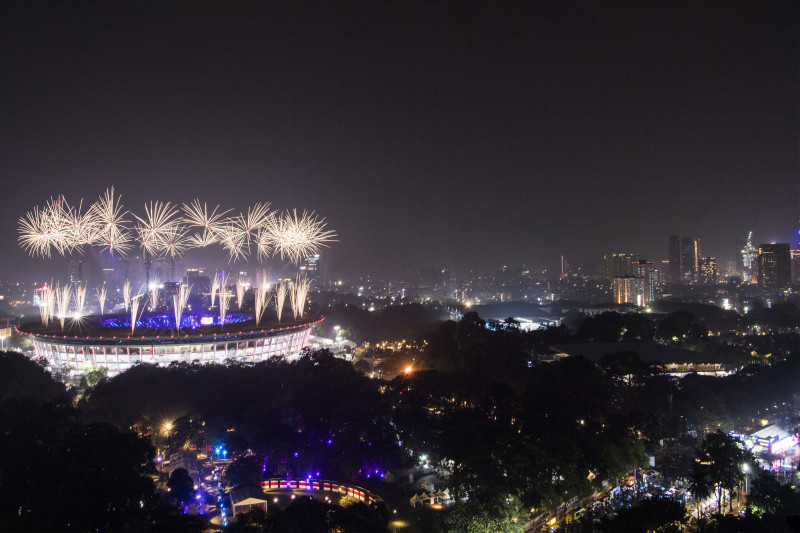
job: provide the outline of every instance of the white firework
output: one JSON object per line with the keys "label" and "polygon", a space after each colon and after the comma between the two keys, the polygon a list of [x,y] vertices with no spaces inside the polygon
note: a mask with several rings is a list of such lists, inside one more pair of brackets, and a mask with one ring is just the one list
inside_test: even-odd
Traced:
{"label": "white firework", "polygon": [[151,311],[155,311],[158,305],[159,299],[159,279],[156,277],[154,277],[150,284],[149,289],[149,303]]}
{"label": "white firework", "polygon": [[67,284],[62,287],[56,286],[55,291],[55,303],[57,308],[58,316],[62,330],[64,329],[64,325],[68,310],[71,297],[71,288],[69,284]]}
{"label": "white firework", "polygon": [[123,285],[123,299],[125,307],[125,311],[127,312],[129,308],[131,300],[131,284],[129,279],[127,279]]}
{"label": "white firework", "polygon": [[131,318],[131,335],[134,332],[139,313],[138,311],[143,294],[139,294],[132,297],[130,302]]}
{"label": "white firework", "polygon": [[241,310],[245,293],[249,285],[246,281],[240,278],[237,278],[236,285],[237,306],[239,310]]}
{"label": "white firework", "polygon": [[173,259],[176,257],[181,257],[186,250],[190,248],[190,244],[187,238],[188,228],[180,223],[171,224],[162,232],[158,251],[161,256],[168,256]]}
{"label": "white firework", "polygon": [[259,256],[263,256],[279,254],[282,260],[286,259],[295,264],[308,257],[319,253],[321,247],[328,246],[327,242],[333,242],[337,239],[335,232],[326,229],[325,220],[312,213],[304,212],[298,216],[297,211],[294,210],[275,217],[271,224],[266,225],[259,236],[258,244]]}
{"label": "white firework", "polygon": [[210,307],[214,308],[216,298],[219,291],[220,285],[219,273],[215,272],[214,279],[213,277],[211,288],[211,305]]}
{"label": "white firework", "polygon": [[275,298],[276,312],[278,321],[280,322],[284,305],[285,299],[287,295],[287,288],[285,282],[282,281],[276,284]]}
{"label": "white firework", "polygon": [[187,304],[189,295],[191,291],[191,286],[181,284],[178,289],[177,293],[173,295],[173,303],[175,319],[176,329],[178,332],[181,328],[181,321],[183,310]]}
{"label": "white firework", "polygon": [[75,292],[75,312],[78,317],[82,316],[85,304],[86,288],[82,285],[77,285]]}
{"label": "white firework", "polygon": [[41,320],[44,326],[47,327],[52,319],[54,313],[55,297],[55,293],[49,286],[45,285],[40,293],[39,308]]}
{"label": "white firework", "polygon": [[220,325],[224,325],[228,307],[230,300],[234,294],[227,289],[228,276],[223,275],[220,284],[220,291],[219,295],[220,305],[219,307],[220,311]]}
{"label": "white firework", "polygon": [[69,212],[69,207],[63,196],[51,198],[43,208],[36,207],[19,220],[18,227],[20,234],[19,241],[24,250],[32,256],[40,256],[44,258],[51,258],[51,248],[55,249],[59,254],[63,255],[73,247],[73,242],[71,238],[72,230],[71,216]]}
{"label": "white firework", "polygon": [[249,247],[245,235],[237,225],[233,223],[228,223],[220,229],[217,234],[219,242],[228,253],[230,257],[229,261],[234,262],[240,259],[245,259],[249,252]]}
{"label": "white firework", "polygon": [[182,204],[184,214],[182,221],[190,227],[200,228],[200,232],[190,237],[189,242],[195,247],[204,247],[217,242],[217,235],[224,227],[223,217],[231,210],[217,212],[220,208],[219,204],[209,213],[208,207],[206,203],[201,204],[199,200],[195,199],[191,204]]}
{"label": "white firework", "polygon": [[303,317],[305,304],[309,288],[309,282],[307,278],[301,278],[298,276],[291,288],[290,297],[290,303],[293,313],[295,319]]}
{"label": "white firework", "polygon": [[126,225],[129,221],[124,217],[129,213],[123,210],[121,202],[121,196],[115,197],[113,186],[91,206],[89,211],[93,230],[92,240],[91,244],[96,244],[107,250],[112,255],[116,252],[123,256],[132,248],[130,233]]}
{"label": "white firework", "polygon": [[255,298],[254,302],[255,318],[256,326],[258,326],[265,310],[266,310],[269,305],[272,296],[267,285],[256,286],[254,293]]}
{"label": "white firework", "polygon": [[105,284],[100,288],[96,289],[96,293],[101,313],[101,317],[104,313],[104,308],[107,297],[107,292]]}
{"label": "white firework", "polygon": [[176,223],[175,217],[178,211],[176,207],[169,202],[163,202],[157,201],[145,205],[145,218],[134,215],[139,222],[136,227],[139,242],[142,249],[156,257],[163,247],[163,239],[165,235],[172,230],[172,226]]}

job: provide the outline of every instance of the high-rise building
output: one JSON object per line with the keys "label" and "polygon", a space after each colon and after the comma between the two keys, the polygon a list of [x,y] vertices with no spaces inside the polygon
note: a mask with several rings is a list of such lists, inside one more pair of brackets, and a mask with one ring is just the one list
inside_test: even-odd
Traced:
{"label": "high-rise building", "polygon": [[631,276],[636,274],[636,266],[639,261],[639,254],[614,253],[616,254],[606,254],[604,257],[604,274],[610,280],[619,276]]}
{"label": "high-rise building", "polygon": [[695,281],[698,273],[700,254],[700,244],[699,239],[695,239],[690,237],[681,238],[681,277],[683,281],[688,282]]}
{"label": "high-rise building", "polygon": [[758,250],[756,250],[752,243],[752,232],[749,232],[740,251],[742,259],[742,281],[745,283],[755,283],[758,278],[758,263],[757,259],[758,255]]}
{"label": "high-rise building", "polygon": [[617,276],[612,279],[612,283],[614,292],[614,302],[618,304],[633,304],[639,306],[645,306],[644,296],[645,290],[645,278],[637,276]]}
{"label": "high-rise building", "polygon": [[763,291],[779,291],[789,288],[791,281],[791,262],[790,245],[786,243],[770,244],[763,244],[759,246],[758,255],[759,283]]}
{"label": "high-rise building", "polygon": [[91,274],[91,266],[89,263],[82,260],[70,260],[68,268],[68,274],[70,283],[76,284],[78,283],[87,284],[90,282]]}
{"label": "high-rise building", "polygon": [[699,281],[704,284],[710,285],[711,284],[716,284],[718,279],[718,271],[716,258],[712,257],[703,257],[699,262]]}
{"label": "high-rise building", "polygon": [[644,260],[640,260],[636,267],[636,276],[644,279],[643,294],[643,305],[648,305],[654,301],[655,297],[656,275],[655,263]]}
{"label": "high-rise building", "polygon": [[800,285],[800,250],[791,250],[792,280],[792,285]]}
{"label": "high-rise building", "polygon": [[681,281],[681,248],[680,237],[677,235],[669,235],[669,261],[668,278],[671,283],[677,283]]}
{"label": "high-rise building", "polygon": [[561,277],[565,277],[569,275],[569,266],[566,255],[561,255],[560,258]]}

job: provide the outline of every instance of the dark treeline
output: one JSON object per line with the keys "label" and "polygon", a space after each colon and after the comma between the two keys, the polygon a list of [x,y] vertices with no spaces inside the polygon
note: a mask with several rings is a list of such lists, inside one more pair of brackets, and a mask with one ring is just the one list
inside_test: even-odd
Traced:
{"label": "dark treeline", "polygon": [[[385,487],[375,476],[417,463],[420,455],[452,463],[451,492],[470,497],[442,515],[437,527],[443,530],[502,530],[508,523],[524,524],[532,508],[543,511],[587,495],[607,480],[613,481],[634,466],[645,464],[645,453],[657,451],[661,439],[744,424],[791,399],[800,387],[800,352],[768,365],[753,365],[726,379],[689,375],[679,380],[663,375],[660,364],[642,361],[635,352],[607,355],[597,364],[579,356],[533,365],[530,354],[547,345],[583,339],[653,338],[669,317],[648,323],[634,316],[612,314],[588,320],[571,332],[566,326],[524,334],[512,321],[490,330],[477,315],[468,314],[459,322],[446,322],[428,336],[415,364],[419,369],[389,381],[369,379],[351,364],[324,351],[309,353],[294,362],[216,365],[180,364],[165,368],[142,365],[86,389],[77,407],[44,399],[65,392],[33,363],[10,354],[3,360],[0,375],[15,382],[15,391],[30,391],[30,412],[66,409],[69,427],[46,433],[56,440],[37,448],[40,439],[19,420],[18,396],[3,400],[3,423],[16,427],[8,444],[21,448],[33,444],[24,461],[12,461],[6,453],[1,482],[5,493],[11,493],[10,482],[21,483],[28,473],[5,474],[76,438],[76,431],[99,428],[86,434],[103,442],[133,440],[117,448],[136,457],[127,462],[126,475],[139,477],[151,469],[152,447],[137,449],[139,439],[129,429],[152,436],[152,444],[173,449],[188,445],[200,448],[225,444],[237,460],[229,475],[232,485],[254,484],[263,476],[317,477],[352,481],[379,492]],[[248,530],[267,531],[279,522],[253,515]],[[24,507],[19,499],[40,497],[39,493],[22,491],[5,501],[9,510]],[[168,421],[173,429],[165,436],[158,431]],[[110,517],[99,529],[116,529]],[[678,316],[678,328],[686,328],[686,320]],[[377,515],[367,513],[371,525]]]}

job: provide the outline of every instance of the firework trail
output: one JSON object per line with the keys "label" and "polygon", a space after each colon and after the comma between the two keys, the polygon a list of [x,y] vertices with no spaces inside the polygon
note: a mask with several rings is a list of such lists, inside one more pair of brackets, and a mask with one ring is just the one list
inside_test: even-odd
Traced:
{"label": "firework trail", "polygon": [[46,284],[40,294],[39,309],[42,322],[45,327],[47,327],[52,319],[54,313],[55,297],[55,292],[48,286]]}
{"label": "firework trail", "polygon": [[100,288],[96,289],[96,293],[100,308],[101,316],[104,314],[104,307],[107,297],[107,292],[105,284]]}
{"label": "firework trail", "polygon": [[237,278],[236,285],[237,307],[241,311],[242,306],[245,293],[247,289],[248,285],[246,281],[241,279],[242,278]]}
{"label": "firework trail", "polygon": [[282,312],[286,296],[288,291],[285,283],[282,281],[276,284],[275,300],[277,317],[279,322],[281,321]]}
{"label": "firework trail", "polygon": [[227,288],[228,276],[223,275],[220,283],[220,291],[219,295],[220,305],[220,325],[225,325],[225,318],[227,314],[227,310],[229,302],[233,295]]}
{"label": "firework trail", "polygon": [[138,317],[138,311],[140,304],[140,300],[143,294],[139,294],[133,297],[130,301],[131,319],[131,334],[133,334],[136,324]]}
{"label": "firework trail", "polygon": [[159,279],[156,277],[154,277],[150,285],[149,290],[149,304],[152,311],[155,311],[158,305],[159,299]]}
{"label": "firework trail", "polygon": [[266,310],[269,305],[271,298],[271,294],[267,285],[260,286],[257,286],[254,290],[255,302],[254,300],[255,318],[256,326],[258,326],[265,310]]}
{"label": "firework trail", "polygon": [[173,295],[173,303],[176,322],[176,331],[179,331],[181,327],[181,321],[183,310],[186,306],[191,289],[191,286],[181,284],[178,289],[178,293]]}
{"label": "firework trail", "polygon": [[56,286],[55,291],[55,303],[58,310],[58,314],[61,327],[63,331],[66,317],[68,310],[71,294],[71,288],[69,284],[62,287]]}
{"label": "firework trail", "polygon": [[293,313],[295,319],[303,317],[306,298],[309,290],[309,281],[305,277],[301,279],[298,275],[291,289],[290,298],[290,303]]}
{"label": "firework trail", "polygon": [[213,308],[215,304],[216,297],[219,291],[220,285],[219,273],[216,272],[212,281],[211,292],[211,307]]}
{"label": "firework trail", "polygon": [[123,285],[123,297],[125,308],[126,313],[129,308],[131,300],[131,286],[130,281],[128,278]]}
{"label": "firework trail", "polygon": [[77,285],[75,295],[75,306],[76,316],[82,316],[85,304],[86,290],[85,286]]}

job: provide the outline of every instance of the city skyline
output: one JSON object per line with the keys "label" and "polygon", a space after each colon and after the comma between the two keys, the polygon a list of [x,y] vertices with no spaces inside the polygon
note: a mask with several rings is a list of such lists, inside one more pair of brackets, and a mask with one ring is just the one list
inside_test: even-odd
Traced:
{"label": "city skyline", "polygon": [[754,245],[775,242],[796,246],[798,215],[798,15],[796,6],[716,3],[602,7],[591,3],[514,5],[409,4],[253,5],[86,3],[66,5],[28,2],[2,6],[0,58],[8,81],[0,90],[0,112],[6,126],[0,137],[0,170],[7,188],[0,274],[49,273],[55,265],[27,257],[17,244],[17,219],[44,199],[63,193],[71,202],[114,186],[127,208],[138,212],[147,201],[193,198],[228,209],[262,197],[278,210],[301,206],[323,214],[341,241],[322,258],[337,276],[369,272],[395,277],[428,265],[480,270],[522,264],[556,273],[561,254],[591,269],[608,253],[635,253],[653,262],[667,259],[669,234],[702,240],[702,255],[716,257],[721,271],[734,256],[737,241],[752,230]]}

